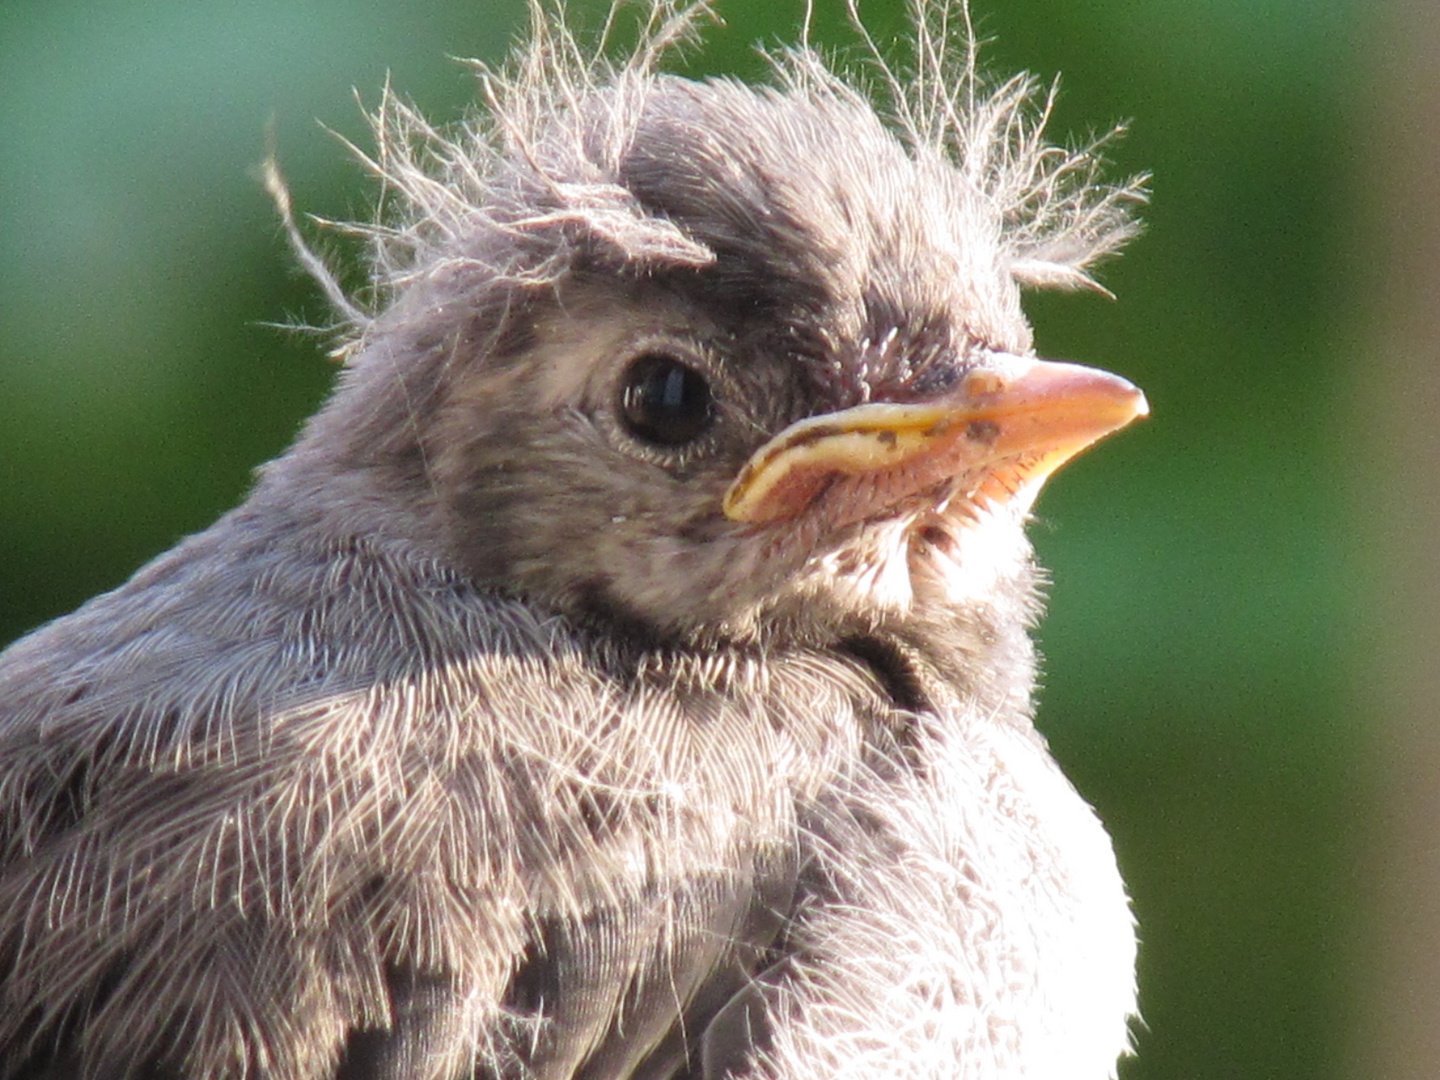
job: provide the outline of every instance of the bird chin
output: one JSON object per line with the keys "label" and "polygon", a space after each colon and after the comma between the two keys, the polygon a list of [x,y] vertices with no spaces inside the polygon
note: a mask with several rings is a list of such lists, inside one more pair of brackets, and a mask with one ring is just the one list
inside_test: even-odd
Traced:
{"label": "bird chin", "polygon": [[1023,506],[1014,501],[968,508],[961,514],[935,514],[927,516],[912,534],[908,564],[916,600],[951,607],[970,606],[1004,592],[1004,584],[1024,577],[1029,572],[1031,549],[1023,531],[1032,497]]}
{"label": "bird chin", "polygon": [[915,498],[883,518],[870,520],[852,529],[838,546],[817,558],[818,568],[830,579],[842,602],[872,604],[899,614],[919,606],[958,607],[982,601],[1004,583],[1023,577],[1029,572],[1031,550],[1023,528],[1046,476],[1022,476],[1018,471],[1009,475],[992,474],[980,486],[962,492],[954,482]]}

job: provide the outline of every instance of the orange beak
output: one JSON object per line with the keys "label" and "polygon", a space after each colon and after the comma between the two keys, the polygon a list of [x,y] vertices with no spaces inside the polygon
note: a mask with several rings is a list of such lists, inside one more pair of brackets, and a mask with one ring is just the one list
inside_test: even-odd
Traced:
{"label": "orange beak", "polygon": [[1144,395],[1127,380],[1094,368],[999,354],[992,365],[972,372],[951,394],[921,403],[869,403],[795,422],[758,449],[740,471],[722,501],[725,515],[738,522],[764,524],[796,518],[823,496],[846,504],[827,513],[832,525],[861,520],[892,509],[919,493],[945,488],[947,499],[959,494],[973,502],[1006,503],[1025,491],[1031,498],[1052,472],[1096,441],[1149,412]]}

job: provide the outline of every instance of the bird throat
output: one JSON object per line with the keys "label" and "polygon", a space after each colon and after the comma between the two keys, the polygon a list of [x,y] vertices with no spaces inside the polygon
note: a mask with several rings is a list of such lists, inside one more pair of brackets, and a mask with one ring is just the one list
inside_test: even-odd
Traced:
{"label": "bird throat", "polygon": [[812,558],[812,568],[828,577],[850,602],[870,604],[894,613],[905,613],[918,606],[943,609],[974,604],[1012,581],[1029,579],[1031,549],[1023,528],[1041,481],[1008,491],[1003,501],[945,490],[914,501],[884,517],[852,526],[828,549]]}

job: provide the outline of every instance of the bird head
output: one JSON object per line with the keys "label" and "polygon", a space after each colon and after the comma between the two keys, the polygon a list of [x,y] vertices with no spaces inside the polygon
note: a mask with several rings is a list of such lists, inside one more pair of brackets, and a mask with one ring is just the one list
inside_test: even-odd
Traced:
{"label": "bird head", "polygon": [[916,49],[960,66],[892,80],[895,121],[806,49],[776,57],[777,82],[761,89],[726,80],[694,82],[651,71],[662,27],[627,66],[564,66],[544,44],[554,25],[536,29],[536,52],[507,75],[486,74],[491,123],[442,137],[388,96],[375,120],[383,153],[371,162],[411,208],[405,227],[373,230],[394,299],[355,333],[346,382],[307,438],[357,468],[396,474],[392,489],[412,491],[414,530],[469,577],[579,616],[691,643],[861,636],[878,626],[1002,619],[1024,625],[1033,613],[1033,576],[1022,526],[1041,483],[1070,456],[1146,411],[1143,396],[1123,378],[1037,358],[1019,299],[1022,285],[1092,286],[1086,267],[1128,238],[1139,185],[1100,186],[1092,151],[1062,152],[1040,140],[1032,82],[1019,78],[982,93],[968,50]]}

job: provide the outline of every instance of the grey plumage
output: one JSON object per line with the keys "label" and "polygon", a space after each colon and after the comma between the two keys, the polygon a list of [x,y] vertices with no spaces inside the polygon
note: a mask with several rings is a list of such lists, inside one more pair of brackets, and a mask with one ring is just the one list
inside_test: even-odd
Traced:
{"label": "grey plumage", "polygon": [[[926,451],[898,465],[839,472],[814,416],[854,417],[865,440],[891,407],[988,400],[1031,370],[1019,286],[1091,286],[1088,268],[1127,239],[1139,184],[1101,185],[1096,154],[1046,145],[1029,79],[982,85],[962,9],[919,10],[912,67],[878,70],[880,107],[804,47],[776,55],[773,87],[658,75],[657,63],[706,13],[656,0],[631,56],[586,55],[557,18],[536,11],[530,40],[505,72],[482,71],[487,109],[459,130],[439,133],[387,92],[374,119],[385,210],[377,223],[352,226],[373,244],[371,312],[304,251],[346,321],[340,388],[240,507],[107,593],[0,655],[0,1076],[369,1077],[1103,1077],[1112,1074],[1133,1008],[1134,930],[1107,838],[1030,725],[1037,576],[1021,527],[1052,461],[1033,448],[967,471]],[[680,371],[709,387],[679,440],[626,414],[682,387]],[[738,482],[773,444],[780,488]],[[1143,407],[1114,379],[1123,407],[1058,460]],[[987,418],[965,429],[972,450],[1009,436]],[[667,382],[635,384],[650,362]]]}

